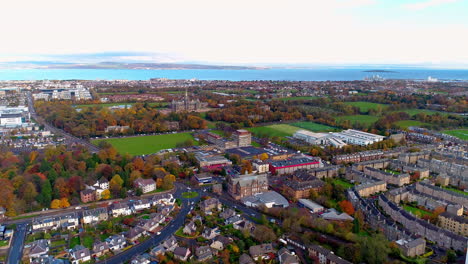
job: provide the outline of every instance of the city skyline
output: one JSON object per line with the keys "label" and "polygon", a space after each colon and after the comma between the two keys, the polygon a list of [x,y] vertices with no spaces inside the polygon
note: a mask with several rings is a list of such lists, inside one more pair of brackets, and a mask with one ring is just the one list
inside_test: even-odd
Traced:
{"label": "city skyline", "polygon": [[0,31],[5,40],[0,46],[0,62],[30,61],[87,62],[112,61],[170,63],[196,63],[250,65],[386,65],[415,65],[431,67],[468,68],[468,56],[464,49],[468,44],[468,21],[462,12],[468,8],[468,1],[452,0],[418,0],[406,1],[360,0],[302,1],[287,4],[279,1],[237,1],[233,3],[221,3],[217,1],[174,1],[168,2],[140,1],[133,5],[120,1],[100,1],[96,4],[86,0],[73,5],[51,0],[39,2],[29,1],[18,3],[2,3],[2,9],[7,10],[0,20],[5,26]]}

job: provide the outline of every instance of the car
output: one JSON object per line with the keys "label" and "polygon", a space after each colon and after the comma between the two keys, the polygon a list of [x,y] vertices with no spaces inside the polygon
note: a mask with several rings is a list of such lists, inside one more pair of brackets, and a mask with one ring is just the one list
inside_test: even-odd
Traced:
{"label": "car", "polygon": [[75,207],[75,210],[80,210],[81,208],[82,207],[79,206]]}
{"label": "car", "polygon": [[157,232],[156,235],[160,235],[161,233],[162,232]]}

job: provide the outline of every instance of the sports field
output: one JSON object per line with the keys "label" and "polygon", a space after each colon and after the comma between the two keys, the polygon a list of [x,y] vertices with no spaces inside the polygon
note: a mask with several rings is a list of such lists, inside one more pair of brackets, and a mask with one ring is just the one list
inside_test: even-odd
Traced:
{"label": "sports field", "polygon": [[382,109],[383,110],[387,108],[388,106],[388,105],[376,103],[359,101],[357,102],[345,102],[345,104],[351,105],[357,107],[359,107],[361,113],[366,113],[371,109],[376,109],[380,106]]}
{"label": "sports field", "polygon": [[458,129],[456,130],[447,130],[442,132],[445,134],[451,135],[463,140],[468,140],[468,129]]}
{"label": "sports field", "polygon": [[299,96],[297,97],[288,97],[280,98],[279,100],[285,101],[302,100],[308,100],[317,99],[321,97],[313,96]]}
{"label": "sports field", "polygon": [[178,133],[174,134],[155,135],[147,136],[131,137],[121,138],[101,139],[93,140],[92,143],[97,145],[101,141],[106,141],[116,148],[120,153],[127,153],[131,155],[141,155],[154,153],[160,150],[164,149],[175,148],[177,144],[183,142],[187,140],[192,139],[195,145],[198,145],[198,141],[193,140],[193,136],[189,133]]}
{"label": "sports field", "polygon": [[349,120],[351,123],[352,124],[358,123],[370,126],[378,120],[378,117],[369,115],[350,115],[348,116],[344,116],[336,117],[337,122],[338,121]]}
{"label": "sports field", "polygon": [[257,127],[249,128],[247,129],[250,131],[256,136],[261,137],[276,137],[274,136],[281,137],[292,136],[296,131],[300,129],[301,128],[285,124],[279,124],[277,125],[273,125]]}
{"label": "sports field", "polygon": [[411,126],[416,126],[420,127],[422,126],[429,125],[426,123],[414,120],[403,120],[395,123],[397,125],[401,127],[402,128],[407,128]]}
{"label": "sports field", "polygon": [[[75,105],[76,108],[82,108],[99,106],[104,107],[108,107],[122,105],[126,105],[129,107],[136,103],[132,102],[114,102],[116,103],[111,103],[93,104],[85,104]],[[166,102],[149,102],[148,104],[152,106],[157,105],[167,106],[169,104]],[[143,101],[142,103],[144,103]]]}
{"label": "sports field", "polygon": [[326,125],[320,124],[313,122],[298,122],[294,123],[291,123],[290,125],[308,130],[316,132],[324,132],[333,131],[334,129],[335,128]]}

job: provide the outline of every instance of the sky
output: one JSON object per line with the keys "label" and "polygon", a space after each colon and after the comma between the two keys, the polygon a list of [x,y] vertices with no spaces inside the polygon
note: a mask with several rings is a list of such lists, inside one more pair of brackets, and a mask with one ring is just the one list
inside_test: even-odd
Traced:
{"label": "sky", "polygon": [[0,1],[0,62],[40,60],[64,61],[85,59],[125,61],[166,62],[187,62],[229,64],[255,64],[259,65],[280,64],[342,65],[361,64],[418,64],[430,66],[468,67],[468,0],[237,0],[134,0],[130,1],[110,0],[40,0]]}

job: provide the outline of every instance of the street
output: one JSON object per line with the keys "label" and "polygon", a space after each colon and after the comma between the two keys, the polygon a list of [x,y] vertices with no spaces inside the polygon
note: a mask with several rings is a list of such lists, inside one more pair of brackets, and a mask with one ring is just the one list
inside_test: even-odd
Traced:
{"label": "street", "polygon": [[13,239],[10,247],[8,255],[7,264],[15,264],[20,263],[21,257],[22,257],[23,247],[24,242],[26,233],[28,228],[28,224],[22,223],[24,224],[18,224],[16,229],[14,233]]}
{"label": "street", "polygon": [[176,217],[168,225],[168,226],[161,230],[161,234],[152,236],[151,238],[141,243],[136,245],[125,251],[119,254],[98,263],[103,263],[116,264],[123,263],[131,258],[136,255],[143,253],[149,249],[159,244],[168,238],[176,232],[180,227],[184,225],[186,217],[190,210],[190,203],[193,202],[197,203],[200,199],[200,195],[194,198],[189,199],[181,198],[182,192],[187,191],[186,187],[180,187],[174,195],[174,198],[182,199],[182,208]]}

